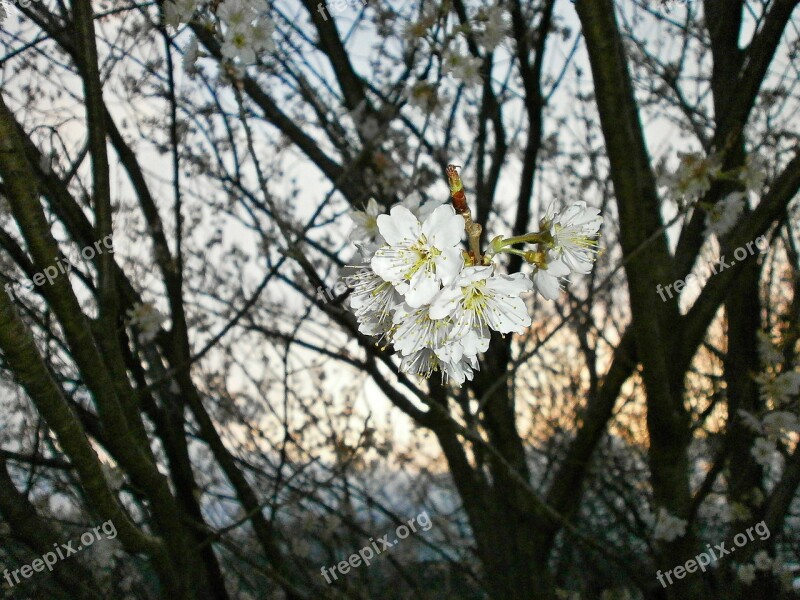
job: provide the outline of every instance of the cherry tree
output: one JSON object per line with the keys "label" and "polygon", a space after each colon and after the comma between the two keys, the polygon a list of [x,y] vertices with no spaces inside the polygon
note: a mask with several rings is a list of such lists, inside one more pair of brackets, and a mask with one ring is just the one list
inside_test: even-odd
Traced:
{"label": "cherry tree", "polygon": [[[0,553],[10,597],[251,598],[763,598],[790,597],[798,527],[800,275],[797,193],[800,188],[798,0],[505,0],[498,2],[171,0],[155,2],[0,2],[0,356],[3,411],[0,417]],[[119,535],[29,578],[12,575],[53,547],[107,520]],[[325,571],[425,511],[433,523],[374,560],[330,581]],[[682,566],[748,529],[747,541],[700,572]]]}

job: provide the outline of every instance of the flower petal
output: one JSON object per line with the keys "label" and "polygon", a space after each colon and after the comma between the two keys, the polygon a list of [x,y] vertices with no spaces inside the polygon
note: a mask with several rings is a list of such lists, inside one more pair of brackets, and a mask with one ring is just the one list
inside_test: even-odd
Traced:
{"label": "flower petal", "polygon": [[533,284],[530,278],[522,273],[517,273],[510,275],[500,274],[486,280],[486,289],[497,294],[516,296],[522,293],[533,289]]}
{"label": "flower petal", "polygon": [[448,286],[441,290],[434,298],[431,303],[429,314],[430,318],[436,320],[444,318],[453,313],[459,301],[462,297],[462,293],[460,287],[456,286]]}
{"label": "flower petal", "polygon": [[395,249],[387,245],[376,250],[370,261],[371,268],[383,279],[394,283],[399,283],[414,263],[416,256],[413,252]]}
{"label": "flower petal", "polygon": [[419,270],[412,276],[409,288],[405,295],[405,299],[409,306],[416,308],[420,307],[424,304],[429,303],[439,290],[439,282],[436,276],[431,270],[423,268]]}
{"label": "flower petal", "polygon": [[549,270],[538,270],[533,276],[533,282],[539,292],[545,299],[552,300],[556,300],[559,296],[561,289],[558,279],[549,272]]}
{"label": "flower petal", "polygon": [[391,210],[389,215],[379,215],[377,218],[378,229],[388,244],[394,246],[409,245],[415,242],[420,236],[420,224],[416,217],[406,208],[396,204]]}
{"label": "flower petal", "polygon": [[487,305],[487,321],[492,329],[501,333],[508,333],[515,332],[521,334],[525,329],[531,325],[531,318],[527,311],[524,301],[518,297],[505,297],[501,296],[490,300]]}
{"label": "flower petal", "polygon": [[464,264],[460,249],[455,248],[443,250],[441,254],[434,259],[434,263],[436,268],[436,275],[438,279],[442,281],[444,285],[449,285],[454,282],[462,271]]}
{"label": "flower petal", "polygon": [[464,219],[459,215],[455,214],[453,207],[449,205],[442,205],[435,209],[422,225],[421,229],[431,245],[442,250],[456,246],[461,242],[465,227]]}

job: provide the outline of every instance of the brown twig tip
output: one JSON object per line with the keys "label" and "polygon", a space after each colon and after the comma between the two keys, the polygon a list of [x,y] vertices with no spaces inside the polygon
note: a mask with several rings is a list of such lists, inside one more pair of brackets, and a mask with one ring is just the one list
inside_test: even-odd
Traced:
{"label": "brown twig tip", "polygon": [[463,185],[456,165],[449,164],[446,169],[446,172],[450,189],[450,193],[453,205],[458,214],[463,214],[469,211],[465,194],[463,190]]}

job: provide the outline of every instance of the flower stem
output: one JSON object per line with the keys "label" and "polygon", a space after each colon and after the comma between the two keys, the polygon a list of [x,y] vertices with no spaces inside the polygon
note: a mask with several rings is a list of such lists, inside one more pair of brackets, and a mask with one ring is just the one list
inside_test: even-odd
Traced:
{"label": "flower stem", "polygon": [[533,232],[518,236],[502,239],[497,245],[498,250],[505,247],[523,243],[543,243],[547,244],[553,242],[553,238],[549,231],[545,231],[543,232]]}
{"label": "flower stem", "polygon": [[465,221],[465,228],[468,238],[470,251],[474,259],[474,264],[478,265],[482,264],[483,259],[480,247],[480,238],[482,231],[482,226],[471,219],[471,212],[468,206],[461,179],[454,165],[448,165],[446,171],[451,194],[452,203],[457,213],[461,215]]}

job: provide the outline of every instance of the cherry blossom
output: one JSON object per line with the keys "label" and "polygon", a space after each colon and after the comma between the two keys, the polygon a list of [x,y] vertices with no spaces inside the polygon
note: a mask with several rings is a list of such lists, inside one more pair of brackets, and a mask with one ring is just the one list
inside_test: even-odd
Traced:
{"label": "cherry blossom", "polygon": [[410,306],[416,308],[430,301],[440,288],[440,283],[448,284],[456,278],[463,264],[459,247],[464,229],[464,220],[449,206],[438,207],[422,225],[410,210],[402,206],[394,206],[388,215],[380,215],[377,219],[378,229],[388,244],[376,250],[370,265],[379,276],[395,285]]}
{"label": "cherry blossom", "polygon": [[[523,334],[532,321],[522,295],[536,288],[545,298],[556,299],[561,289],[561,280],[572,273],[585,274],[591,270],[599,250],[597,237],[602,221],[598,210],[578,201],[560,211],[550,208],[540,223],[541,231],[508,238],[497,236],[484,256],[480,249],[480,228],[471,219],[457,167],[449,165],[447,171],[453,205],[423,200],[421,193],[411,193],[384,215],[376,200],[371,199],[363,211],[355,211],[349,215],[354,224],[349,238],[358,248],[365,263],[355,266],[350,303],[361,333],[379,337],[392,345],[397,354],[400,371],[424,377],[440,372],[444,381],[461,385],[472,378],[480,366],[479,357],[490,349],[491,332]],[[503,274],[493,257],[503,253],[522,255],[533,268],[533,273]],[[534,244],[538,250],[526,252],[513,247],[519,244]],[[469,249],[465,249],[465,232]]]}
{"label": "cherry blossom", "polygon": [[350,297],[350,304],[359,322],[359,331],[367,335],[380,335],[386,333],[392,325],[395,307],[402,302],[402,298],[391,284],[383,280],[370,267],[362,267],[353,277],[356,283],[353,292]]}
{"label": "cherry blossom", "polygon": [[174,29],[178,27],[179,25],[190,21],[196,9],[198,4],[197,0],[168,0],[164,5],[165,23]]}
{"label": "cherry blossom", "polygon": [[255,3],[247,0],[225,0],[218,8],[216,13],[221,23],[225,25],[221,49],[223,56],[232,61],[237,61],[244,66],[254,64],[260,52],[270,52],[274,47],[272,36],[273,29],[272,25],[260,12]]}
{"label": "cherry blossom", "polygon": [[568,207],[562,213],[552,213],[552,207],[547,213],[541,224],[542,229],[548,230],[552,238],[550,253],[556,258],[561,259],[571,272],[578,274],[586,274],[590,272],[599,249],[596,237],[603,220],[599,215],[599,209],[588,207],[585,202],[579,201]]}
{"label": "cherry blossom", "polygon": [[128,324],[138,330],[138,340],[142,343],[147,343],[153,341],[159,332],[162,324],[166,318],[157,310],[153,304],[146,302],[136,305],[127,311],[127,315],[129,319]]}
{"label": "cherry blossom", "polygon": [[445,68],[457,79],[470,86],[475,86],[480,85],[481,81],[480,68],[481,70],[481,59],[470,55],[464,54],[454,51],[448,50],[445,54]]}
{"label": "cherry blossom", "polygon": [[671,514],[664,508],[660,507],[657,516],[653,536],[654,540],[661,540],[666,542],[670,542],[686,534],[687,521]]}
{"label": "cherry blossom", "polygon": [[751,585],[755,581],[756,577],[756,567],[752,564],[742,564],[737,567],[737,576],[740,581],[747,585]]}
{"label": "cherry blossom", "polygon": [[757,194],[761,192],[766,178],[766,161],[762,158],[756,155],[751,154],[746,157],[745,165],[741,169],[739,175],[739,179],[749,192],[752,192]]}
{"label": "cherry blossom", "polygon": [[769,555],[766,550],[759,550],[753,557],[753,564],[757,570],[766,571],[770,571],[772,568],[773,560]]}
{"label": "cherry blossom", "polygon": [[364,211],[354,211],[350,214],[350,218],[355,225],[349,236],[350,240],[354,242],[374,241],[378,239],[383,239],[380,235],[377,224],[377,218],[382,212],[381,208],[374,198],[370,198]]}
{"label": "cherry blossom", "polygon": [[537,291],[547,300],[555,300],[559,297],[561,290],[561,285],[560,280],[570,274],[570,269],[562,260],[556,259],[536,266],[535,270],[532,277],[533,283]]}
{"label": "cherry blossom", "polygon": [[680,163],[678,169],[673,173],[662,168],[658,181],[659,187],[666,187],[670,197],[676,200],[682,200],[686,202],[692,202],[698,200],[710,189],[712,180],[720,173],[722,166],[722,157],[716,154],[705,157],[696,153],[680,153]]}
{"label": "cherry blossom", "polygon": [[732,192],[708,210],[705,223],[706,224],[705,235],[708,236],[715,234],[718,236],[722,236],[728,233],[736,223],[745,206],[746,197],[743,192]]}
{"label": "cherry blossom", "polygon": [[483,30],[479,36],[483,45],[487,50],[492,51],[501,44],[506,35],[508,25],[504,18],[504,10],[502,6],[492,6],[482,9],[483,15]]}
{"label": "cherry blossom", "polygon": [[774,442],[770,441],[765,438],[757,438],[754,443],[751,449],[751,454],[756,462],[763,467],[768,467],[771,463],[772,458],[777,450]]}

